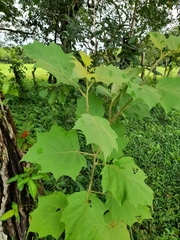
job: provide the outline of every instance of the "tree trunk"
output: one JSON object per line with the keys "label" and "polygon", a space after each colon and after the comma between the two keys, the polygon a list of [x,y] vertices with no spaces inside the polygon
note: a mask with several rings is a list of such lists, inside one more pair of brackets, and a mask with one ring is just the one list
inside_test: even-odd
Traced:
{"label": "tree trunk", "polygon": [[20,217],[20,223],[14,216],[6,221],[0,222],[0,240],[8,240],[12,239],[17,240],[25,240],[27,232],[28,224],[28,214],[30,210],[28,206],[32,206],[32,201],[27,192],[25,188],[22,192],[18,191],[17,182],[13,182],[9,184],[7,184],[8,179],[14,176],[23,172],[23,168],[22,163],[19,162],[22,157],[23,153],[18,149],[15,136],[16,130],[14,125],[13,120],[8,107],[3,105],[3,97],[0,92],[0,216],[12,208],[12,202],[14,202],[18,205],[18,209]]}

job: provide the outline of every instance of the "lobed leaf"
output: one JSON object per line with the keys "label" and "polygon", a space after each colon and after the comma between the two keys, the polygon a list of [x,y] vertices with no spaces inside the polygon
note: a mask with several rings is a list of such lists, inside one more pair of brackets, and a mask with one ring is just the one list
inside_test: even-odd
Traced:
{"label": "lobed leaf", "polygon": [[122,84],[127,82],[128,80],[127,76],[126,75],[123,71],[118,68],[111,65],[107,66],[104,66],[96,67],[95,70],[96,81],[98,82],[102,82],[108,85],[111,85],[109,84],[114,83],[121,86]]}
{"label": "lobed leaf", "polygon": [[85,191],[80,191],[82,192],[78,192],[71,195],[67,198],[68,202],[68,206],[65,209],[62,215],[62,219],[61,220],[65,223],[66,227],[65,234],[65,240],[80,240],[78,239],[85,240],[102,240],[106,239],[107,240],[111,240],[108,236],[108,231],[107,231],[103,215],[105,211],[105,207],[103,203],[93,194],[87,195],[89,194]]}
{"label": "lobed leaf", "polygon": [[21,161],[25,161],[35,163],[41,165],[41,172],[51,172],[57,180],[60,176],[66,175],[70,177],[75,180],[83,166],[86,166],[86,161],[84,157],[79,153],[80,145],[79,147],[78,137],[76,131],[72,130],[68,132],[62,128],[56,125],[54,125],[49,132],[43,133],[37,133],[37,141],[29,150],[24,156]]}
{"label": "lobed leaf", "polygon": [[54,192],[52,195],[40,197],[38,199],[38,207],[31,213],[31,217],[30,226],[28,231],[30,232],[34,232],[38,233],[40,238],[50,235],[57,239],[62,233],[64,231],[65,227],[64,223],[61,220],[62,213],[66,206],[67,206],[67,202],[66,197],[63,193],[59,192]]}
{"label": "lobed leaf", "polygon": [[153,87],[147,85],[143,85],[141,86],[138,82],[134,81],[132,81],[128,83],[128,87],[127,92],[129,94],[136,100],[140,98],[144,103],[148,105],[149,109],[149,110],[156,105],[159,101],[161,96],[160,95],[158,91]]}
{"label": "lobed leaf", "polygon": [[166,112],[167,114],[173,108],[180,110],[180,78],[178,77],[174,78],[170,78],[166,77],[160,80],[159,80],[156,86],[156,88],[161,96],[160,101],[160,102],[162,106]]}
{"label": "lobed leaf", "polygon": [[114,130],[110,127],[109,121],[103,118],[97,116],[93,116],[88,114],[82,114],[82,115],[77,121],[75,124],[74,129],[78,129],[81,130],[84,134],[86,138],[87,142],[87,144],[93,143],[98,145],[99,146],[100,146],[102,152],[103,152],[105,159],[110,155],[113,149],[119,150],[118,149],[118,147],[116,139],[118,137]]}
{"label": "lobed leaf", "polygon": [[[103,107],[102,101],[100,101],[100,100],[96,95],[96,94],[92,92],[92,93],[89,94],[88,98],[88,102],[89,106],[88,113],[94,116],[96,116],[103,117],[103,116],[105,112],[104,108]],[[83,114],[84,113],[86,113],[86,99],[83,97],[82,97],[77,100],[77,106],[76,115],[79,116]]]}
{"label": "lobed leaf", "polygon": [[113,196],[108,195],[106,198],[106,206],[109,210],[112,216],[115,221],[123,221],[129,225],[130,226],[131,226],[136,222],[142,223],[142,220],[147,219],[152,219],[149,207],[145,205],[139,205],[136,207],[132,204],[127,201],[123,201],[125,202],[122,204],[116,200]]}
{"label": "lobed leaf", "polygon": [[167,46],[167,40],[165,36],[164,35],[157,32],[151,32],[149,33],[150,37],[151,40],[155,46],[156,47],[161,50]]}
{"label": "lobed leaf", "polygon": [[110,212],[109,212],[105,214],[105,220],[107,224],[106,227],[108,231],[109,235],[109,239],[112,240],[117,240],[121,239],[126,240],[130,240],[130,236],[128,231],[127,228],[126,224],[122,221],[116,221],[113,219],[112,218]]}
{"label": "lobed leaf", "polygon": [[114,160],[114,164],[110,165],[106,165],[102,171],[102,182],[103,192],[111,192],[113,197],[121,204],[121,207],[123,205],[125,201],[127,201],[131,204],[137,208],[139,204],[140,205],[152,205],[153,196],[153,192],[151,188],[146,185],[144,181],[146,177],[143,171],[136,166],[138,165],[136,165],[131,157],[122,157],[124,158]]}
{"label": "lobed leaf", "polygon": [[36,41],[34,41],[34,43],[24,46],[23,49],[24,49],[26,54],[36,60],[36,62],[35,67],[39,67],[44,69],[55,76],[57,78],[57,82],[59,82],[76,87],[78,87],[78,84],[76,80],[72,79],[72,73],[74,66],[73,60],[78,62],[74,57],[72,53],[68,54],[64,53],[60,46],[56,45],[58,44],[51,43],[47,46]]}

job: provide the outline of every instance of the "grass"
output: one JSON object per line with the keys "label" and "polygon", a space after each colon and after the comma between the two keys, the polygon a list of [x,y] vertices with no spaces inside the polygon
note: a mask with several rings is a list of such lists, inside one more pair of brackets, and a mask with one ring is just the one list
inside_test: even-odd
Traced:
{"label": "grass", "polygon": [[[14,73],[9,71],[10,65],[11,64],[4,64],[0,63],[0,71],[6,76],[7,76],[8,79],[14,78]],[[48,74],[47,71],[44,70],[40,68],[37,68],[35,73],[36,79],[37,80],[44,80],[48,78]],[[31,81],[32,79],[32,72],[34,64],[25,64],[25,66],[27,69],[28,70],[24,69],[24,70],[26,74],[26,79]]]}
{"label": "grass", "polygon": [[[160,106],[157,106],[151,110],[151,117],[140,121],[129,118],[122,120],[127,130],[127,136],[129,139],[129,143],[124,151],[125,155],[133,157],[138,166],[142,168],[148,177],[146,181],[149,186],[154,190],[154,195],[155,195],[152,212],[153,219],[145,221],[141,224],[135,224],[132,228],[132,236],[131,240],[176,240],[180,239],[180,208],[179,204],[180,194],[180,130],[180,112],[173,110],[167,115]],[[25,124],[29,126],[30,135],[35,138],[36,132],[43,132],[49,130],[51,126],[55,123],[63,127],[68,130],[72,128],[74,124],[74,117],[75,105],[73,102],[77,96],[73,90],[71,94],[64,105],[55,102],[53,106],[48,104],[48,100],[46,98],[42,98],[33,90],[18,98],[13,96],[9,101],[10,109],[11,109],[15,123],[18,128],[19,132],[23,132],[23,125]],[[55,182],[49,186],[54,188],[58,184]],[[71,182],[71,188],[73,185]]]}

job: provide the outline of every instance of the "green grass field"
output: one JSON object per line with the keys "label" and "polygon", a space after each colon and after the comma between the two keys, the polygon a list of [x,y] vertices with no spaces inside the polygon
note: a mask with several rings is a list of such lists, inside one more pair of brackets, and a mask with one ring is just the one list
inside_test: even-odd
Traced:
{"label": "green grass field", "polygon": [[[14,76],[13,72],[9,72],[10,64],[4,64],[0,63],[0,71],[9,79],[13,78]],[[47,71],[44,70],[40,68],[37,68],[35,73],[36,79],[37,80],[44,80],[48,78],[48,74]],[[34,64],[25,64],[25,66],[27,69],[26,71],[24,68],[24,70],[26,73],[26,77],[28,80],[32,80],[32,72]]]}
{"label": "green grass field", "polygon": [[[9,79],[13,78],[14,76],[13,72],[9,72],[10,64],[6,64],[0,63],[0,71]],[[37,80],[47,80],[48,76],[48,75],[47,71],[46,71],[41,68],[37,68],[35,73],[36,79]],[[26,73],[26,79],[32,81],[32,72],[34,64],[25,64],[25,66],[27,69],[28,70],[24,69],[24,70]],[[177,73],[179,68],[174,68],[171,73],[172,78],[173,77],[177,76]],[[158,67],[157,70],[158,71],[163,75],[164,73],[164,68],[162,67]],[[151,73],[150,76],[150,78],[153,78],[153,73]],[[157,79],[161,78],[161,76],[159,75],[157,75]],[[146,71],[146,74],[148,74],[148,71]]]}

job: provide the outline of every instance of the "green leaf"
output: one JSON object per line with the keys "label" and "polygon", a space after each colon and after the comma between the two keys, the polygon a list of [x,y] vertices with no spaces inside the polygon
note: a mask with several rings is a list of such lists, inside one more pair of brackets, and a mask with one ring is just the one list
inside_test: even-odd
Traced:
{"label": "green leaf", "polygon": [[8,184],[15,181],[19,178],[19,175],[18,174],[8,180],[7,182]]}
{"label": "green leaf", "polygon": [[4,83],[2,87],[2,91],[3,95],[5,95],[9,92],[10,84],[8,79],[6,79],[5,78]]}
{"label": "green leaf", "polygon": [[110,155],[113,149],[119,150],[118,149],[117,142],[116,140],[118,136],[117,135],[112,129],[110,126],[109,121],[103,118],[101,118],[97,116],[92,116],[88,114],[83,114],[81,118],[79,118],[75,124],[74,129],[81,129],[84,134],[86,138],[87,142],[87,144],[93,143],[98,145],[99,147],[100,145],[101,150],[104,154],[105,159]]}
{"label": "green leaf", "polygon": [[130,226],[131,226],[136,222],[142,223],[142,220],[147,219],[152,219],[149,207],[145,205],[144,206],[140,205],[139,204],[136,208],[133,204],[131,204],[127,201],[124,202],[122,206],[113,196],[108,195],[106,200],[106,204],[105,204],[107,208],[110,212],[112,216],[112,218],[116,221],[122,220]]}
{"label": "green leaf", "polygon": [[19,213],[18,204],[14,202],[12,202],[12,208],[14,212],[15,217],[18,222],[20,222],[20,218]]}
{"label": "green leaf", "polygon": [[123,115],[127,117],[131,117],[140,120],[144,118],[144,117],[148,117],[150,116],[149,109],[148,105],[145,103],[144,102],[142,99],[138,98],[136,100],[132,100],[132,97],[124,91],[121,92],[119,100],[119,105],[120,109],[124,109],[122,113]]}
{"label": "green leaf", "polygon": [[127,92],[129,94],[133,97],[133,99],[137,100],[138,98],[143,99],[141,100],[145,102],[144,103],[148,105],[149,109],[149,110],[153,107],[159,102],[160,98],[160,96],[157,90],[154,88],[150,86],[146,85],[142,85],[142,86],[138,83],[134,81],[132,81],[128,83],[128,87]]}
{"label": "green leaf", "polygon": [[98,82],[102,82],[108,85],[111,85],[109,84],[114,83],[121,86],[123,84],[121,83],[126,83],[128,80],[126,74],[121,70],[120,69],[115,67],[111,65],[107,66],[104,66],[96,67],[95,71],[96,81]]}
{"label": "green leaf", "polygon": [[157,32],[151,32],[149,33],[150,37],[151,40],[155,46],[156,47],[161,50],[167,46],[167,40],[165,36],[164,35]]}
{"label": "green leaf", "polygon": [[125,223],[121,221],[116,221],[113,219],[112,218],[110,212],[106,213],[104,217],[105,219],[106,225],[107,223],[106,227],[108,231],[109,235],[109,239],[112,240],[120,240],[118,239],[126,240],[130,240],[130,236]]}
{"label": "green leaf", "polygon": [[168,45],[168,49],[175,51],[177,51],[179,49],[180,45],[180,37],[178,36],[176,36],[170,35],[168,39],[167,40]]}
{"label": "green leaf", "polygon": [[156,86],[157,89],[161,96],[160,102],[162,106],[166,112],[167,114],[173,108],[180,110],[180,78],[178,77],[174,78],[170,78],[166,77],[160,80],[159,80]]}
{"label": "green leaf", "polygon": [[40,97],[45,98],[48,94],[48,89],[44,89],[40,91],[39,94]]}
{"label": "green leaf", "polygon": [[23,49],[24,49],[26,54],[36,60],[36,65],[34,66],[39,67],[44,69],[56,77],[58,83],[61,82],[65,84],[75,86],[73,87],[78,87],[78,83],[72,79],[72,71],[74,67],[74,65],[73,61],[75,61],[75,58],[74,58],[72,53],[68,54],[65,54],[61,48],[61,47],[56,44],[52,43],[51,43],[47,46],[44,45],[36,41],[34,41],[34,43],[24,46]]}
{"label": "green leaf", "polygon": [[61,220],[62,213],[66,206],[67,206],[67,202],[66,197],[63,193],[59,192],[54,192],[52,195],[40,197],[38,199],[38,206],[31,214],[32,219],[30,222],[29,232],[34,232],[38,233],[40,238],[50,235],[54,237],[56,240],[61,235],[65,228],[64,224]]}
{"label": "green leaf", "polygon": [[79,173],[82,167],[86,165],[86,161],[84,157],[79,153],[80,145],[79,147],[78,137],[76,131],[72,130],[68,132],[62,128],[58,126],[54,125],[49,132],[43,133],[37,133],[37,141],[29,150],[27,154],[25,154],[21,161],[25,161],[35,163],[41,165],[41,172],[46,172],[44,173],[51,172],[56,179],[64,175],[70,176],[74,180]]}
{"label": "green leaf", "polygon": [[128,144],[128,140],[125,136],[126,129],[125,128],[125,127],[117,123],[112,125],[112,129],[116,132],[118,136],[117,141],[118,147],[118,151],[114,149],[113,150],[110,155],[110,156],[107,161],[110,161],[112,159],[122,157],[124,155],[123,150],[126,146]]}
{"label": "green leaf", "polygon": [[134,77],[138,76],[138,75],[142,70],[142,68],[138,67],[133,68],[129,67],[127,68],[124,70],[123,70],[125,74],[126,74],[129,79],[133,78]]}
{"label": "green leaf", "polygon": [[109,90],[109,89],[104,87],[100,85],[99,84],[96,88],[96,93],[107,97],[112,97],[112,95]]}
{"label": "green leaf", "polygon": [[18,180],[18,190],[21,191],[23,190],[24,186],[24,184],[27,184],[30,178],[29,177],[25,178],[24,179],[19,177]]}
{"label": "green leaf", "polygon": [[48,104],[51,104],[49,105],[54,104],[56,97],[56,91],[51,91],[49,96],[48,99]]}
{"label": "green leaf", "polygon": [[78,192],[73,194],[68,197],[68,205],[64,211],[61,220],[65,223],[66,227],[65,234],[66,232],[65,240],[80,240],[78,239],[85,240],[105,240],[103,239],[109,240],[108,235],[105,224],[103,215],[105,211],[105,207],[101,201],[94,194],[88,195],[89,194],[85,191],[81,191],[83,192]]}
{"label": "green leaf", "polygon": [[28,188],[29,192],[33,199],[35,199],[37,194],[37,186],[34,181],[30,179],[27,184],[28,186]]}
{"label": "green leaf", "polygon": [[[89,106],[89,111],[88,113],[94,116],[104,117],[103,116],[105,111],[103,107],[102,102],[95,94],[95,92],[94,94],[93,92],[89,94],[88,102]],[[76,115],[79,116],[83,114],[84,113],[86,113],[86,99],[83,97],[77,100],[77,106]]]}
{"label": "green leaf", "polygon": [[118,160],[116,158],[113,165],[106,165],[102,171],[102,182],[103,192],[108,192],[110,191],[115,199],[122,205],[123,205],[125,201],[127,201],[133,205],[133,206],[138,207],[138,205],[152,205],[153,196],[153,192],[152,189],[145,184],[144,181],[146,177],[143,171],[136,166],[138,165],[136,165],[131,157],[124,157]]}
{"label": "green leaf", "polygon": [[83,62],[86,67],[90,66],[92,61],[91,57],[84,52],[83,51],[79,51],[79,53]]}
{"label": "green leaf", "polygon": [[6,221],[7,220],[13,216],[14,216],[15,213],[13,209],[10,210],[6,212],[1,216],[0,217],[0,221]]}

